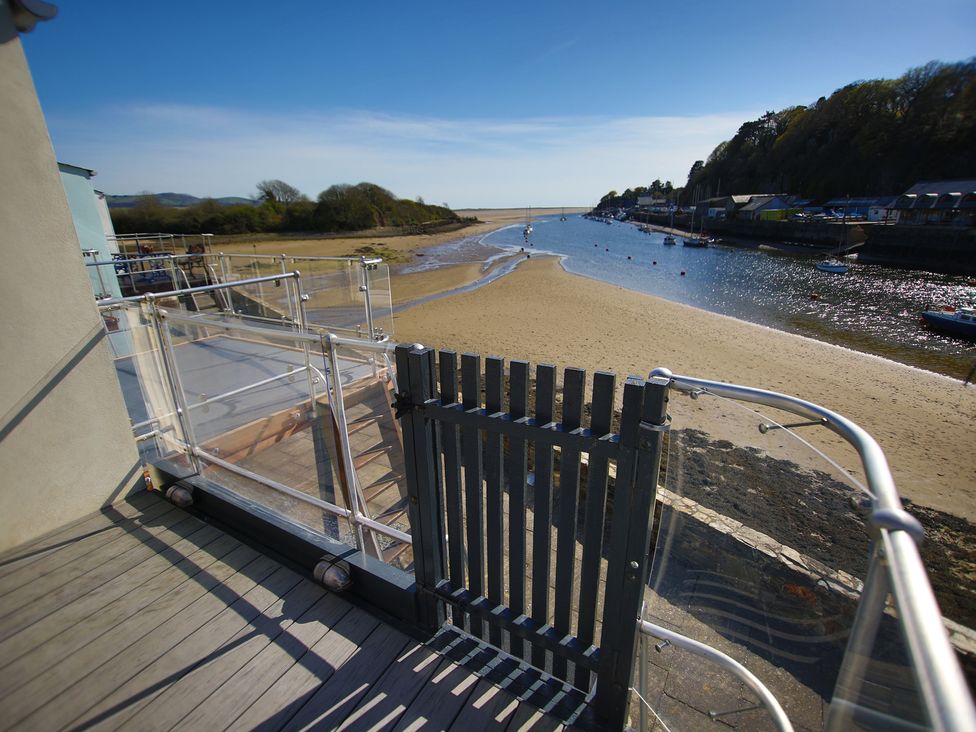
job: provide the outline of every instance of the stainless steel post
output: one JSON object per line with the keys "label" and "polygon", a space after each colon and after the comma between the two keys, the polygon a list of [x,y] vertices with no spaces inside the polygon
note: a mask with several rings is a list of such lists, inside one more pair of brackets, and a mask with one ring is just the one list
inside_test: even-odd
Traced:
{"label": "stainless steel post", "polygon": [[[330,363],[332,394],[332,411],[335,417],[339,439],[339,449],[347,477],[347,488],[349,492],[350,509],[352,513],[351,521],[356,534],[357,548],[363,551],[364,541],[360,519],[363,514],[368,515],[364,502],[360,505],[361,495],[350,446],[341,383],[341,377],[336,338],[333,334],[328,334],[326,338],[328,345]],[[374,544],[377,557],[382,556],[375,535],[371,532],[370,537]]]}
{"label": "stainless steel post", "polygon": [[369,282],[368,267],[372,265],[367,264],[365,257],[361,257],[362,285],[360,289],[364,292],[365,298],[365,310],[368,333],[369,333],[369,340],[374,341],[376,337],[373,320],[371,297]]}
{"label": "stainless steel post", "polygon": [[[297,319],[296,318],[295,307],[291,297],[289,295],[286,299],[288,307],[288,316],[294,327]],[[288,272],[287,268],[286,255],[281,253],[280,258],[280,264],[281,272],[284,276]]]}
{"label": "stainless steel post", "polygon": [[197,447],[195,437],[186,402],[185,395],[176,362],[170,334],[168,329],[163,322],[163,314],[160,310],[153,294],[148,293],[146,299],[159,342],[165,374],[176,409],[176,415],[181,427],[187,448],[185,452],[195,473],[200,473],[200,463],[194,451]]}
{"label": "stainless steel post", "polygon": [[[314,384],[314,379],[311,366],[309,345],[303,339],[302,344],[308,388],[310,396],[312,418],[316,417],[318,412]],[[306,333],[307,325],[305,306],[305,295],[301,283],[300,273],[297,269],[295,272],[294,284],[298,311],[298,316],[299,332]]]}
{"label": "stainless steel post", "polygon": [[95,268],[97,275],[98,280],[101,294],[110,296],[112,294],[106,288],[105,283],[103,277],[101,265],[96,263]]}
{"label": "stainless steel post", "polygon": [[180,285],[178,282],[176,269],[175,258],[171,253],[166,261],[173,289],[180,289]]}

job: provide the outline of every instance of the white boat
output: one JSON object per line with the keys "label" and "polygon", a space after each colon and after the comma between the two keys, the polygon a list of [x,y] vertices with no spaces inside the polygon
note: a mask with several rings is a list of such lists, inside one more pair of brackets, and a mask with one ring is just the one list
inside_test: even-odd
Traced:
{"label": "white boat", "polygon": [[849,270],[849,266],[841,262],[834,260],[824,260],[816,264],[816,269],[823,272],[839,274],[846,274]]}
{"label": "white boat", "polygon": [[676,241],[674,237],[670,234],[666,234],[663,241],[663,245],[676,245]]}

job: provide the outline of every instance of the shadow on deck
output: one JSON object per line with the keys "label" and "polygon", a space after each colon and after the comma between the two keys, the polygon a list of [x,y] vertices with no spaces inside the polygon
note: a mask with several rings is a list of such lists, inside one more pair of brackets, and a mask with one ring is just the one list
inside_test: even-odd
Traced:
{"label": "shadow on deck", "polygon": [[[217,528],[149,494],[140,494],[0,556],[0,729],[302,729],[306,728],[463,729],[560,729],[564,723],[523,699],[540,697],[546,682],[530,679],[509,659],[487,658],[487,650],[468,637],[441,633],[424,644]],[[485,665],[481,675],[466,668],[473,662]]]}

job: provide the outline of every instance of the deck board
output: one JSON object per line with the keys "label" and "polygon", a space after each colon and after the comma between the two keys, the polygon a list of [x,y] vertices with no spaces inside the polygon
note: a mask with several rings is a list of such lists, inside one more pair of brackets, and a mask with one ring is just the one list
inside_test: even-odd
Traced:
{"label": "deck board", "polygon": [[278,642],[270,643],[244,665],[241,669],[180,722],[175,729],[196,730],[200,729],[215,730],[224,729],[237,718],[248,704],[278,682],[291,666],[309,662],[305,657],[310,649],[344,617],[353,607],[332,594],[323,594],[319,601],[293,624]]}
{"label": "deck board", "polygon": [[[4,609],[13,608],[0,619],[4,626],[0,630],[0,640],[5,638],[92,591],[117,577],[153,555],[155,549],[147,544],[133,545],[127,536],[101,547],[72,565],[73,569],[65,574],[57,573],[46,575],[9,596],[12,602],[5,604]],[[160,543],[158,551],[162,551],[169,542],[175,542],[197,531],[201,526],[198,520],[186,516],[170,527],[163,525],[147,528],[147,535],[157,538]]]}
{"label": "deck board", "polygon": [[141,494],[110,509],[85,518],[5,554],[8,614],[0,620],[0,730],[180,730],[345,728],[452,729],[559,728],[559,722],[423,644],[218,529],[155,497]]}
{"label": "deck board", "polygon": [[[9,573],[0,580],[0,602],[5,599],[8,603],[21,597],[20,593],[12,592],[29,584],[33,584],[42,578],[66,576],[78,571],[79,565],[83,566],[92,553],[105,545],[125,538],[127,529],[142,522],[148,522],[171,512],[174,508],[157,502],[147,507],[146,513],[126,518],[115,523],[102,524],[103,520],[110,521],[110,517],[99,514],[91,531],[70,542],[56,547],[57,551],[38,557],[37,561]],[[10,610],[0,605],[0,616],[5,615]],[[7,598],[12,594],[12,600]]]}
{"label": "deck board", "polygon": [[[100,620],[104,620],[106,609],[115,605],[127,598],[138,600],[144,598],[151,600],[151,589],[142,587],[169,569],[175,569],[174,562],[178,565],[182,559],[181,552],[197,545],[201,552],[213,543],[218,551],[226,544],[228,551],[234,543],[214,527],[203,526],[197,531],[160,554],[154,555],[110,581],[92,590],[87,594],[47,615],[0,642],[0,668],[7,666],[32,649],[42,645],[65,629],[74,627],[94,616]],[[0,677],[0,690],[5,680]]]}
{"label": "deck board", "polygon": [[37,538],[0,553],[0,578],[4,577],[59,550],[63,545],[75,543],[86,536],[112,529],[116,524],[118,515],[129,517],[134,516],[149,506],[155,506],[159,501],[147,493],[138,493],[129,500],[115,505],[105,512],[93,513],[52,530]]}

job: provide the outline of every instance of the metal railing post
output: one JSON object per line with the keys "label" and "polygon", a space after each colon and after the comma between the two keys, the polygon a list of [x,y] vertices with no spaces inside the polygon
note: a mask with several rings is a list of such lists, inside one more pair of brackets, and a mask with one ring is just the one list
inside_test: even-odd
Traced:
{"label": "metal railing post", "polygon": [[[311,410],[313,419],[317,414],[317,408],[313,376],[311,367],[310,352],[308,342],[302,341],[302,348],[304,356],[307,382],[311,403]],[[304,333],[307,328],[306,314],[304,302],[306,297],[302,290],[300,274],[296,269],[294,281],[298,311],[298,321],[299,331]],[[330,357],[334,348],[330,345]]]}
{"label": "metal railing post", "polygon": [[[294,325],[297,321],[295,309],[295,302],[294,304],[290,295],[286,299],[288,305],[289,319]],[[286,255],[281,253],[280,258],[280,264],[281,272],[284,276],[288,272],[287,268]]]}
{"label": "metal railing post", "polygon": [[[328,352],[330,364],[332,391],[332,401],[331,406],[337,429],[339,442],[337,446],[346,476],[346,486],[351,514],[350,520],[353,526],[359,551],[363,551],[365,543],[360,519],[362,515],[361,510],[365,513],[365,505],[360,505],[361,496],[350,444],[341,384],[341,375],[335,335],[329,334],[325,338],[328,344]],[[371,538],[378,558],[382,555],[375,536],[371,533]]]}
{"label": "metal railing post", "polygon": [[376,335],[373,318],[369,278],[369,267],[375,265],[367,264],[366,257],[362,257],[361,262],[362,284],[361,289],[364,294],[365,310],[368,333],[371,341],[376,339]]}
{"label": "metal railing post", "polygon": [[176,415],[180,425],[186,445],[185,453],[189,460],[194,471],[199,474],[201,470],[199,460],[194,451],[198,447],[192,426],[181,380],[175,358],[171,337],[168,329],[163,322],[164,313],[160,310],[153,294],[150,293],[145,297],[160,345],[161,357],[167,383],[176,408]]}
{"label": "metal railing post", "polygon": [[171,253],[166,260],[169,275],[174,289],[180,289],[181,285],[178,282],[175,260],[174,256]]}

